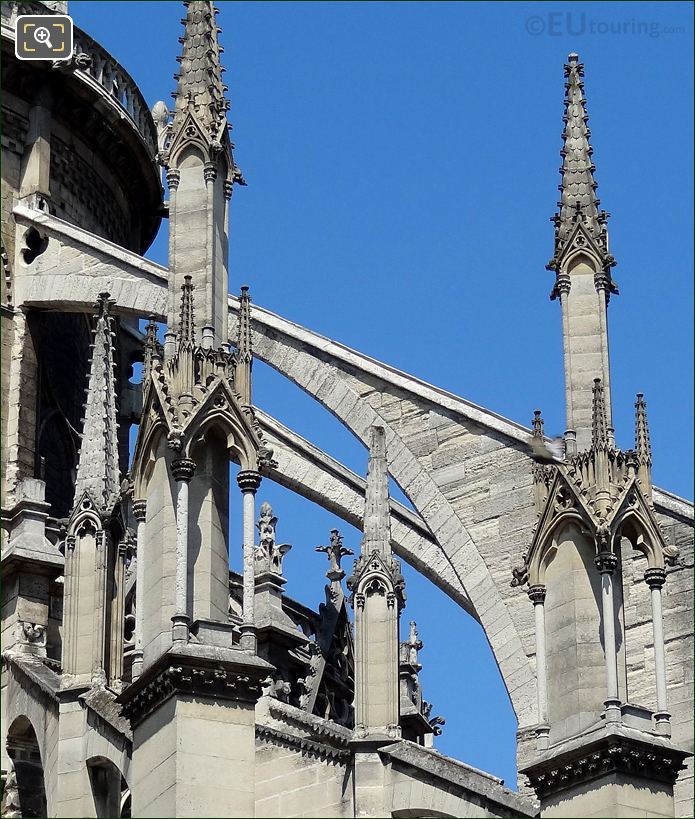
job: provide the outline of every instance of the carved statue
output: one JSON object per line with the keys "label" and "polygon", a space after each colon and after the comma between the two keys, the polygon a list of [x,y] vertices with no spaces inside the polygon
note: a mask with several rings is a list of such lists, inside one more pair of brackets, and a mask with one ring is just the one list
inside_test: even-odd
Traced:
{"label": "carved statue", "polygon": [[261,507],[257,526],[259,533],[259,546],[256,553],[256,572],[270,571],[275,574],[281,575],[284,555],[293,547],[289,544],[276,545],[276,527],[278,519],[273,513],[272,508],[268,502],[264,502]]}

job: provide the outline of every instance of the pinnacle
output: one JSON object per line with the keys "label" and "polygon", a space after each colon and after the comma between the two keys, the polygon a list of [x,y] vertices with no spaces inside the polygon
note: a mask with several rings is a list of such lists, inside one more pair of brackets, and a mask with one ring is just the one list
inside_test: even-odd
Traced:
{"label": "pinnacle", "polygon": [[600,378],[595,378],[593,387],[592,426],[592,442],[594,446],[607,445],[608,441],[608,431],[606,410],[604,393],[604,389]]}
{"label": "pinnacle", "polygon": [[363,529],[364,535],[362,554],[369,554],[374,551],[378,551],[384,554],[390,554],[390,507],[389,502],[385,431],[383,427],[373,425],[371,433]]}
{"label": "pinnacle", "polygon": [[651,465],[652,459],[652,453],[649,428],[647,414],[647,407],[643,393],[638,393],[636,397],[635,410],[636,408],[635,435],[635,447],[639,460],[646,465]]}
{"label": "pinnacle", "polygon": [[599,211],[600,201],[596,194],[597,184],[594,178],[596,167],[592,159],[593,149],[590,143],[591,132],[588,126],[588,117],[583,83],[584,67],[576,53],[570,53],[564,67],[566,80],[565,87],[563,144],[560,153],[562,161],[560,169],[561,178],[558,212],[553,219],[556,225],[554,257],[549,267],[557,269],[574,233],[576,224],[580,222],[604,268],[614,265],[614,260],[609,256],[603,212]]}
{"label": "pinnacle", "polygon": [[120,471],[119,472],[116,405],[116,390],[114,364],[112,319],[110,312],[113,301],[108,293],[101,293],[95,306],[97,311],[91,355],[82,437],[78,462],[75,489],[75,499],[79,500],[87,491],[101,513],[111,512],[118,496]]}
{"label": "pinnacle", "polygon": [[187,16],[181,21],[185,28],[183,37],[178,38],[183,47],[181,55],[177,59],[180,65],[180,70],[175,76],[177,87],[174,97],[176,101],[175,119],[185,113],[190,100],[199,119],[211,133],[218,131],[223,122],[229,106],[224,96],[225,87],[222,81],[223,70],[220,60],[222,49],[218,41],[218,36],[221,30],[216,23],[216,11],[210,2],[186,2]]}

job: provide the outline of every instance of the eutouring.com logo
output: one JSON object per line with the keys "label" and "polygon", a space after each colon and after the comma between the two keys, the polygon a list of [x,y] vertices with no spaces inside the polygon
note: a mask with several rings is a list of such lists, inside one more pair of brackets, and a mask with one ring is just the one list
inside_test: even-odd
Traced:
{"label": "eutouring.com logo", "polygon": [[640,20],[636,18],[607,20],[593,18],[585,13],[567,12],[558,11],[540,15],[527,16],[524,23],[526,32],[533,36],[571,36],[576,37],[597,35],[598,36],[636,36],[653,38],[685,33],[685,26],[670,26],[658,21]]}

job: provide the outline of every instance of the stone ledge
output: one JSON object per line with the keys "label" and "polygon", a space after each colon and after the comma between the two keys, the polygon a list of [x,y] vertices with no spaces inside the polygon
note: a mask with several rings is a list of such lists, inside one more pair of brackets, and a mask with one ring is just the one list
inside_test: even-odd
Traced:
{"label": "stone ledge", "polygon": [[10,651],[3,654],[3,659],[12,670],[18,671],[34,684],[58,706],[61,683],[61,677],[41,660],[30,655],[17,655]]}
{"label": "stone ledge", "polygon": [[408,741],[403,740],[380,748],[379,754],[402,765],[422,771],[429,777],[435,777],[443,781],[449,789],[453,788],[479,795],[485,799],[502,806],[512,816],[525,816],[532,817],[537,815],[537,811],[532,802],[505,787],[502,780],[457,760],[445,756],[433,749],[424,747]]}
{"label": "stone ledge", "polygon": [[258,724],[268,728],[282,732],[282,726],[291,726],[296,738],[298,729],[304,734],[303,739],[318,739],[344,750],[347,748],[353,734],[351,730],[334,722],[327,720],[284,702],[270,697],[263,697],[258,704],[256,714]]}

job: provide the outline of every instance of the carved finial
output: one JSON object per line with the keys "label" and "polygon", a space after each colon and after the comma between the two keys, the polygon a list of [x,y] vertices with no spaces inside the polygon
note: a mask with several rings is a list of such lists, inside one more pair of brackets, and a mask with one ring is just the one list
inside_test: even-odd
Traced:
{"label": "carved finial", "polygon": [[[603,271],[608,272],[615,262],[609,251],[606,224],[608,213],[599,209],[600,201],[596,194],[597,184],[594,179],[595,166],[593,162],[583,81],[584,67],[576,53],[571,53],[564,67],[566,81],[565,86],[563,147],[560,152],[562,158],[559,210],[552,220],[555,225],[555,244],[553,258],[547,267],[560,274],[564,258],[574,250],[573,236],[576,226],[580,222],[585,233],[581,241],[588,242]],[[611,292],[618,292],[608,273],[606,282]]]}
{"label": "carved finial", "polygon": [[345,572],[341,567],[341,562],[343,557],[354,554],[353,550],[343,546],[343,539],[337,529],[332,529],[330,533],[330,545],[315,547],[315,551],[325,553],[329,561],[329,568],[326,574],[327,578],[333,582],[342,580],[345,576]]}
{"label": "carved finial", "polygon": [[652,463],[652,453],[649,428],[647,414],[647,406],[642,393],[637,393],[635,406],[636,412],[635,437],[635,448],[640,462],[651,467]]}
{"label": "carved finial", "polygon": [[418,653],[424,646],[423,642],[419,639],[416,622],[413,619],[409,624],[409,635],[408,639],[403,645],[407,653],[405,660],[408,664],[414,667],[419,666]]}
{"label": "carved finial", "polygon": [[222,49],[218,41],[219,29],[211,2],[186,2],[187,12],[183,21],[185,34],[179,39],[183,47],[181,56],[176,60],[181,64],[177,77],[177,89],[173,96],[175,100],[174,131],[191,107],[201,123],[211,135],[216,135],[225,119],[229,104],[225,97],[226,87],[222,79],[223,70],[220,57]]}
{"label": "carved finial", "polygon": [[96,306],[97,314],[93,340],[83,427],[75,487],[75,502],[79,503],[84,493],[88,493],[100,512],[105,513],[112,511],[120,495],[120,472],[119,467],[116,404],[116,382],[114,368],[113,335],[113,320],[109,312],[113,303],[108,293],[100,293]]}
{"label": "carved finial", "polygon": [[544,422],[542,417],[541,410],[534,410],[533,426],[533,437],[542,439],[544,436]]}
{"label": "carved finial", "polygon": [[386,450],[386,438],[385,429],[380,426],[372,426],[371,435],[367,480],[364,521],[363,529],[364,533],[362,548],[363,554],[370,554],[376,550],[384,554],[390,554],[390,512]]}
{"label": "carved finial", "polygon": [[189,343],[193,346],[195,339],[195,328],[194,315],[193,292],[194,286],[190,275],[184,276],[184,282],[181,286],[181,302],[178,340],[180,345]]}
{"label": "carved finial", "polygon": [[259,544],[256,554],[255,570],[257,575],[263,572],[270,572],[281,576],[284,555],[292,548],[290,544],[276,545],[276,528],[278,519],[273,513],[272,508],[268,502],[264,502],[261,506],[257,526],[259,533]]}
{"label": "carved finial", "polygon": [[603,386],[600,378],[595,378],[592,390],[593,395],[592,412],[592,443],[594,447],[605,446],[608,444],[608,435],[606,411]]}

